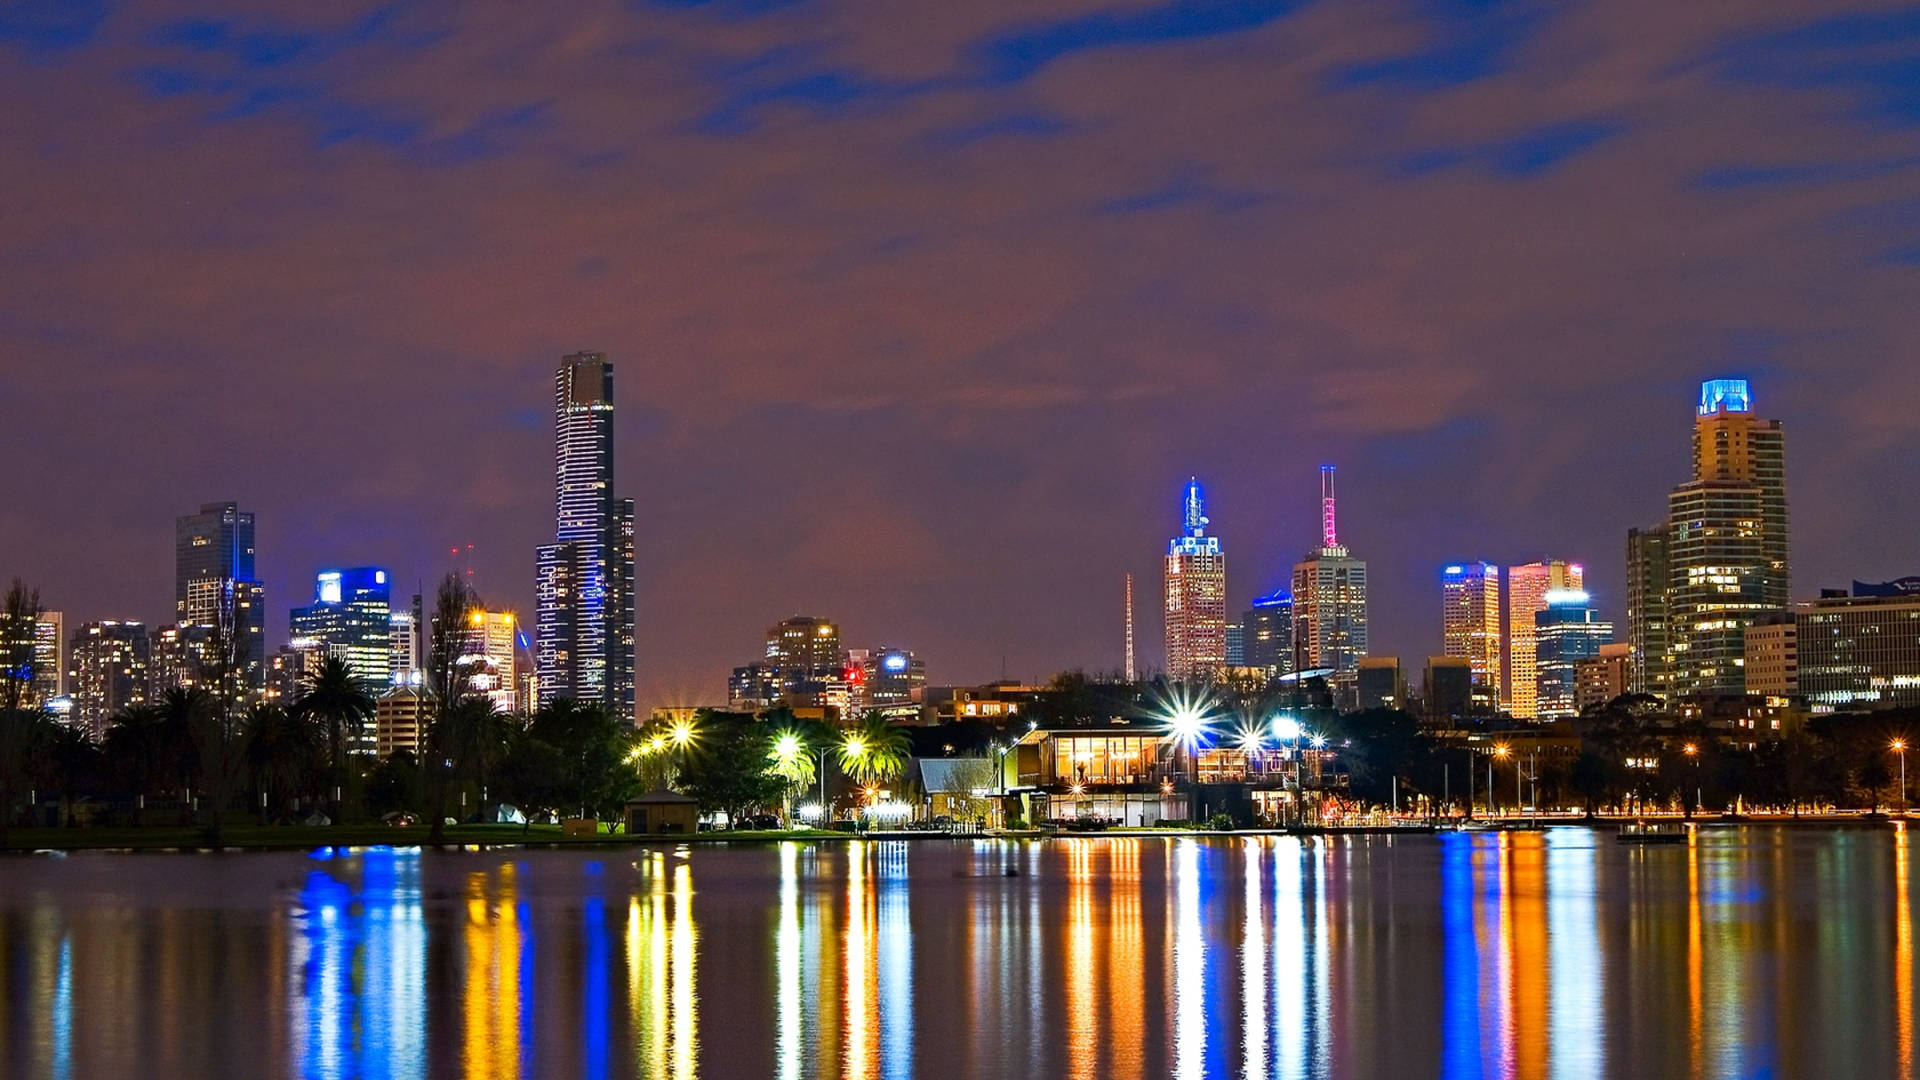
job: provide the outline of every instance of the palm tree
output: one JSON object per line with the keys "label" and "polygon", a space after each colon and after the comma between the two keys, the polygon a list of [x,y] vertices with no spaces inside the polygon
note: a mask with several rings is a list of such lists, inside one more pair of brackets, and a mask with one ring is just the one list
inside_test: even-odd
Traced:
{"label": "palm tree", "polygon": [[192,811],[191,789],[198,761],[195,745],[195,731],[200,712],[215,707],[215,703],[204,690],[176,686],[167,690],[158,703],[158,718],[153,734],[157,741],[155,751],[160,767],[153,778],[156,782],[166,780],[183,790],[182,824],[190,824]]}
{"label": "palm tree", "polygon": [[257,705],[248,710],[246,722],[247,739],[246,758],[256,786],[262,795],[262,824],[272,823],[271,799],[275,794],[283,801],[299,793],[311,774],[313,762],[323,749],[325,740],[318,724],[308,716],[272,705]]}
{"label": "palm tree", "polygon": [[911,745],[904,732],[888,723],[880,713],[869,712],[860,723],[842,738],[839,751],[840,761],[843,770],[865,786],[882,783],[904,774]]}
{"label": "palm tree", "polygon": [[294,711],[322,723],[326,728],[331,773],[334,779],[332,795],[335,823],[341,822],[343,802],[342,787],[345,774],[346,738],[348,734],[358,736],[374,713],[375,700],[355,678],[349,666],[337,657],[324,657],[305,678],[302,696],[294,705]]}
{"label": "palm tree", "polygon": [[130,707],[114,717],[106,733],[104,747],[110,770],[115,772],[136,797],[135,825],[144,824],[144,797],[159,788],[165,778],[164,719],[161,709],[155,705],[142,704]]}

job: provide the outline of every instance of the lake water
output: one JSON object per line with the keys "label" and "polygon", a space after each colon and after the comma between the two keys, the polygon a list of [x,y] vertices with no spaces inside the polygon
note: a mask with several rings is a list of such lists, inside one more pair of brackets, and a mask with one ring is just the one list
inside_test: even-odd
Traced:
{"label": "lake water", "polygon": [[1689,846],[1631,847],[1590,831],[1392,837],[1083,838],[1046,841],[924,841],[611,850],[24,856],[0,860],[0,1072],[9,1077],[867,1077],[1877,1077],[1913,1075],[1913,883],[1907,834],[1894,829],[1706,828]]}

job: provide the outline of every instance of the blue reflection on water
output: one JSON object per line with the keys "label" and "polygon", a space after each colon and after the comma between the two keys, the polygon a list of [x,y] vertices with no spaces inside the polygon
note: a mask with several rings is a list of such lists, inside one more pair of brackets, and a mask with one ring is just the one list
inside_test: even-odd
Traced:
{"label": "blue reflection on water", "polygon": [[1475,935],[1473,864],[1473,837],[1451,832],[1441,836],[1441,906],[1442,910],[1444,987],[1442,1007],[1442,1049],[1441,1076],[1453,1080],[1481,1077],[1482,1069],[1479,1005],[1479,961]]}
{"label": "blue reflection on water", "polygon": [[[302,1076],[326,1080],[337,1077],[410,1078],[425,1076],[424,1007],[425,931],[419,897],[419,851],[377,847],[358,852],[313,853],[331,866],[308,872],[294,917],[301,931],[291,958],[297,971],[298,998],[292,1005],[300,1019]],[[361,883],[358,892],[347,879],[357,872]]]}
{"label": "blue reflection on water", "polygon": [[882,1069],[884,1080],[904,1080],[913,1074],[913,973],[908,895],[907,842],[895,841],[876,844],[880,886],[878,925],[880,966],[879,991],[881,1009]]}
{"label": "blue reflection on water", "polygon": [[[608,942],[603,896],[593,895],[586,898],[584,904],[585,938],[585,983],[583,1027],[583,1058],[585,1076],[592,1078],[606,1077],[608,1062]],[[592,864],[588,873],[597,873],[597,864]]]}

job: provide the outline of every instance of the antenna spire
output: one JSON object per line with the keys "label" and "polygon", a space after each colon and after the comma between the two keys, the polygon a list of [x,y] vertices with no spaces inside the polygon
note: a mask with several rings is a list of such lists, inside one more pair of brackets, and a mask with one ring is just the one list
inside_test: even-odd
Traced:
{"label": "antenna spire", "polygon": [[1196,537],[1203,536],[1208,519],[1205,515],[1204,492],[1196,477],[1191,477],[1185,490],[1184,509],[1184,524],[1187,535]]}
{"label": "antenna spire", "polygon": [[1324,463],[1321,467],[1321,488],[1323,547],[1330,548],[1337,547],[1336,504],[1334,485],[1334,477],[1335,465]]}
{"label": "antenna spire", "polygon": [[1125,647],[1124,674],[1127,682],[1132,683],[1136,678],[1134,634],[1132,577],[1130,573],[1125,576]]}

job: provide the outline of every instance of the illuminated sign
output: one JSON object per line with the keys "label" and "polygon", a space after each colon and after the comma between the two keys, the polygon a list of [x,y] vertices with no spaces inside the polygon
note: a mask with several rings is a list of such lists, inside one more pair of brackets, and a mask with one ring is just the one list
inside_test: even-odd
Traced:
{"label": "illuminated sign", "polygon": [[1464,572],[1464,567],[1460,565],[1450,565],[1445,567],[1444,571],[1447,576],[1461,576]]}
{"label": "illuminated sign", "polygon": [[1743,379],[1718,379],[1702,382],[1698,413],[1702,416],[1710,416],[1720,411],[1744,413],[1752,410],[1748,381]]}
{"label": "illuminated sign", "polygon": [[318,587],[318,599],[320,603],[335,604],[341,603],[342,598],[341,575],[338,571],[321,572],[317,577]]}
{"label": "illuminated sign", "polygon": [[900,672],[906,670],[908,666],[908,659],[906,655],[901,653],[889,653],[882,659],[882,667],[889,672]]}

